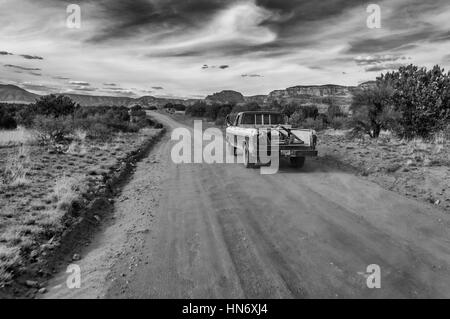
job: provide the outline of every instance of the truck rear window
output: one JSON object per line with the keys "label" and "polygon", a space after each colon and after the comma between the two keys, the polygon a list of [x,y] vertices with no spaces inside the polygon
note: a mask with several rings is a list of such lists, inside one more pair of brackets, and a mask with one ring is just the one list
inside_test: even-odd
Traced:
{"label": "truck rear window", "polygon": [[243,114],[243,118],[242,119],[241,124],[246,125],[273,125],[284,124],[284,117],[280,114]]}

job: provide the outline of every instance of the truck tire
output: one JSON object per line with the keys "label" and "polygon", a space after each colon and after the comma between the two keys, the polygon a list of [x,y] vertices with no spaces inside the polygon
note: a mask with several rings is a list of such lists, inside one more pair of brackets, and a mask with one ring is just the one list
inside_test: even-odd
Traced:
{"label": "truck tire", "polygon": [[305,161],[305,157],[293,157],[289,159],[291,160],[290,161],[291,167],[298,168],[302,168],[304,165]]}
{"label": "truck tire", "polygon": [[244,166],[247,168],[254,168],[255,166],[255,164],[250,162],[250,153],[248,147],[248,146],[245,142],[243,154],[244,160]]}

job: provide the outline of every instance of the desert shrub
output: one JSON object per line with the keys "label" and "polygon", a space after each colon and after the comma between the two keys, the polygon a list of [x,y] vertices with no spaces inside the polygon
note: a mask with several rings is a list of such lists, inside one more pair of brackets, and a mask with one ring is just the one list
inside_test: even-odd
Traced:
{"label": "desert shrub", "polygon": [[13,109],[9,107],[1,105],[0,106],[0,129],[8,129],[8,130],[17,128],[17,123],[14,117],[15,113]]}
{"label": "desert shrub", "polygon": [[195,117],[203,117],[206,111],[207,106],[205,102],[201,101],[198,101],[191,105],[186,108],[186,114]]}
{"label": "desert shrub", "polygon": [[203,116],[209,119],[214,120],[216,119],[221,108],[221,105],[217,104],[212,104],[214,105],[208,105],[205,110],[205,112]]}
{"label": "desert shrub", "polygon": [[338,129],[342,129],[346,128],[346,127],[348,123],[347,119],[344,117],[335,117],[328,122],[329,127],[330,127],[336,130]]}
{"label": "desert shrub", "polygon": [[87,136],[91,139],[103,141],[107,141],[111,139],[112,135],[112,132],[110,128],[106,125],[102,123],[98,122],[94,122],[89,125],[87,129]]}
{"label": "desert shrub", "polygon": [[235,105],[229,105],[232,106],[232,110],[231,112],[236,114],[236,113],[248,111],[257,111],[261,109],[261,108],[258,103],[254,102],[252,102],[248,103]]}
{"label": "desert shrub", "polygon": [[148,110],[156,110],[159,109],[155,106],[146,106],[145,109]]}
{"label": "desert shrub", "polygon": [[184,111],[186,110],[186,106],[182,104],[178,104],[168,103],[166,104],[165,104],[163,108],[166,109],[175,109],[177,111]]}
{"label": "desert shrub", "polygon": [[329,123],[330,122],[337,117],[343,117],[344,115],[344,113],[342,111],[340,106],[335,104],[331,104],[328,108],[327,111],[327,115]]}
{"label": "desert shrub", "polygon": [[17,109],[15,113],[15,119],[18,125],[29,128],[33,125],[33,121],[36,114],[35,115],[35,110],[34,106],[30,104],[31,105],[25,105],[22,107]]}
{"label": "desert shrub", "polygon": [[376,85],[372,87],[362,88],[355,92],[350,108],[352,112],[351,126],[355,131],[359,131],[369,135],[369,136],[377,139],[382,129],[389,129],[391,125],[391,121],[395,116],[391,99],[393,92],[392,86],[389,82],[383,81],[378,79]]}
{"label": "desert shrub", "polygon": [[80,203],[82,194],[87,192],[88,188],[84,182],[83,184],[83,177],[79,176],[71,177],[64,176],[57,180],[53,189],[53,201],[57,203],[58,209],[63,210],[69,210],[76,205]]}
{"label": "desert shrub", "polygon": [[[144,109],[139,105],[134,105],[134,106],[130,108],[130,113],[129,111],[130,116],[137,117],[145,117],[146,115],[146,113]],[[115,116],[113,115],[112,115],[113,117]]]}
{"label": "desert shrub", "polygon": [[186,110],[186,106],[182,104],[175,104],[174,107],[175,110],[178,111],[184,111]]}
{"label": "desert shrub", "polygon": [[62,143],[67,141],[67,136],[71,134],[74,128],[72,116],[63,116],[59,117],[38,115],[34,118],[33,125],[33,130],[35,131],[36,137],[42,144],[55,144]]}
{"label": "desert shrub", "polygon": [[438,66],[435,66],[430,70],[412,65],[401,67],[397,71],[383,75],[376,82],[388,83],[392,86],[393,90],[391,98],[396,112],[401,114],[394,129],[396,133],[402,137],[411,138],[416,136],[427,137],[444,128],[450,120],[450,75]]}
{"label": "desert shrub", "polygon": [[222,126],[226,125],[225,124],[225,118],[223,117],[218,117],[215,122],[215,125]]}
{"label": "desert shrub", "polygon": [[289,118],[296,112],[298,111],[298,105],[294,103],[290,103],[281,107],[281,112]]}
{"label": "desert shrub", "polygon": [[325,123],[320,119],[308,118],[300,124],[300,127],[304,129],[312,129],[318,131],[325,129],[326,127]]}
{"label": "desert shrub", "polygon": [[32,109],[34,109],[34,114],[38,115],[51,116],[57,118],[62,116],[62,117],[73,114],[78,106],[69,97],[62,95],[49,95],[41,97],[37,100],[35,104],[32,105]]}

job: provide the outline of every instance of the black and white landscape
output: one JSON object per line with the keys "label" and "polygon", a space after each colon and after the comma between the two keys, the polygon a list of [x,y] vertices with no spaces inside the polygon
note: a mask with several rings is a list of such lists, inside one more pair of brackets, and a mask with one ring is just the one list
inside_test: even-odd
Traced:
{"label": "black and white landscape", "polygon": [[[373,3],[355,0],[188,0],[81,0],[71,4],[55,0],[5,0],[0,2],[0,298],[146,298],[207,299],[326,298],[450,298],[450,29],[450,1],[386,0]],[[262,162],[260,145],[254,136],[276,146],[277,161]],[[266,175],[263,168],[276,162],[276,171]],[[185,310],[192,315],[199,310],[190,304]]]}

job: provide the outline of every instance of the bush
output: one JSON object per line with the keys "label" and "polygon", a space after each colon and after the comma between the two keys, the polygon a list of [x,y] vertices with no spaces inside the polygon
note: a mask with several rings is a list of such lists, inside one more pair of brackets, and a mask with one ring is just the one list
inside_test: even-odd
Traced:
{"label": "bush", "polygon": [[201,101],[198,101],[191,105],[186,108],[186,114],[195,117],[203,117],[206,111],[207,106],[205,102]]}
{"label": "bush", "polygon": [[111,139],[112,135],[112,131],[108,127],[108,126],[102,123],[96,122],[97,123],[93,123],[88,127],[87,132],[87,137],[91,139],[103,141],[107,141]]}
{"label": "bush", "polygon": [[346,128],[346,127],[348,123],[347,119],[344,117],[334,117],[329,123],[329,127],[330,127],[336,130]]}
{"label": "bush", "polygon": [[402,137],[411,138],[416,136],[423,137],[428,137],[434,133],[444,128],[450,120],[450,74],[446,73],[438,66],[433,67],[433,69],[429,70],[412,65],[401,68],[397,71],[383,75],[376,81],[389,84],[393,86],[392,102],[395,107],[395,111],[399,113],[400,117],[394,129],[396,133]]}
{"label": "bush", "polygon": [[318,131],[325,129],[326,127],[325,123],[320,119],[308,118],[301,124],[301,128],[308,129],[312,129]]}
{"label": "bush", "polygon": [[328,121],[331,122],[337,117],[343,117],[344,115],[344,113],[342,111],[340,106],[335,104],[331,104],[327,110],[327,113]]}
{"label": "bush", "polygon": [[14,117],[14,115],[15,111],[10,107],[0,105],[0,129],[8,129],[8,130],[17,128],[17,123]]}
{"label": "bush", "polygon": [[62,116],[72,115],[75,111],[78,106],[68,97],[63,95],[48,95],[46,96],[40,97],[32,107],[34,110],[34,114],[38,115],[51,116],[56,118]]}
{"label": "bush", "polygon": [[38,115],[34,118],[33,127],[37,136],[36,136],[39,141],[44,144],[57,144],[65,142],[67,140],[67,136],[72,133],[74,128],[73,124],[73,120],[71,116],[59,117]]}
{"label": "bush", "polygon": [[224,126],[225,124],[225,119],[224,117],[220,117],[216,119],[215,124],[216,125],[220,126]]}

